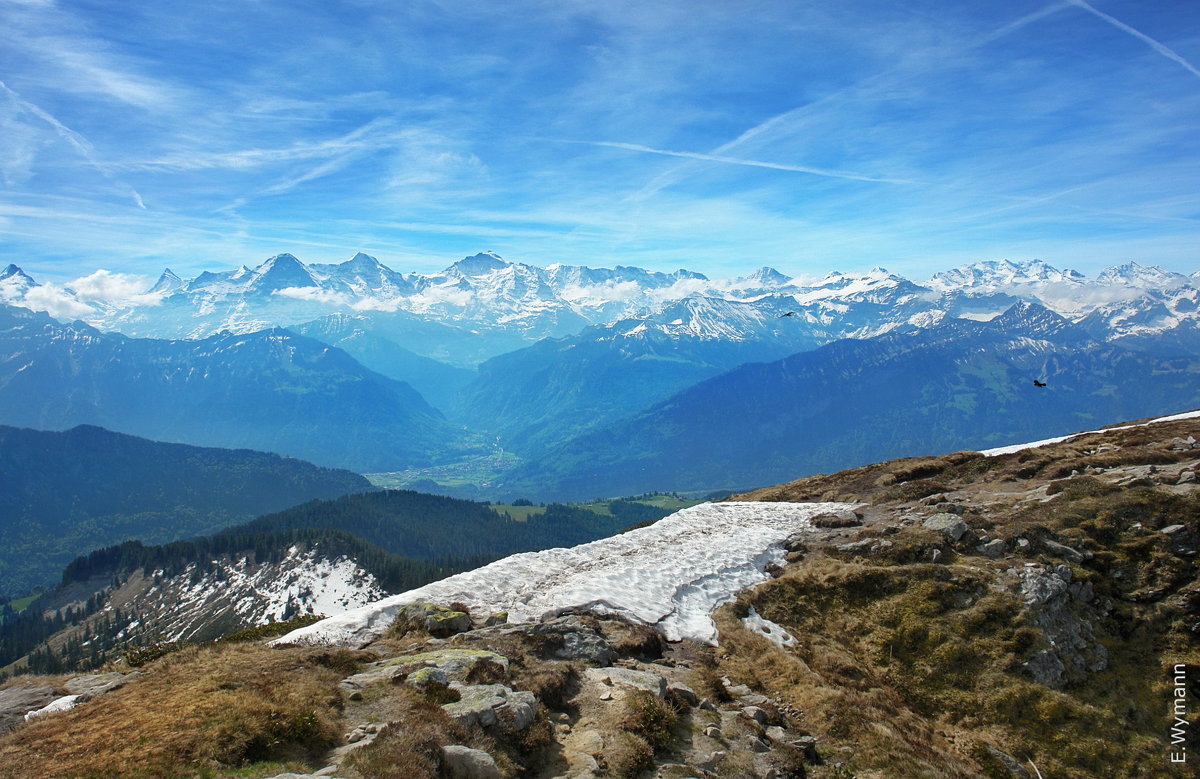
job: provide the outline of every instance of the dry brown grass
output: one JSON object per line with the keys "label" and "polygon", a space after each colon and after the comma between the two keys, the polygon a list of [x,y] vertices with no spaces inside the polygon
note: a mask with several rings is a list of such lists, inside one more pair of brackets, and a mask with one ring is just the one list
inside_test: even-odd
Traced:
{"label": "dry brown grass", "polygon": [[491,743],[481,743],[481,734],[470,734],[449,717],[441,707],[426,700],[417,692],[401,686],[393,688],[387,702],[387,719],[390,724],[382,730],[372,743],[352,752],[346,762],[347,774],[368,779],[432,779],[441,775],[441,747],[450,744],[463,744],[478,748],[495,749]]}
{"label": "dry brown grass", "polygon": [[304,759],[322,752],[338,740],[337,714],[342,701],[336,687],[342,675],[322,663],[330,658],[327,651],[307,649],[279,650],[244,644],[185,649],[149,665],[143,678],[70,711],[41,718],[17,728],[0,741],[0,775],[14,779],[25,777],[152,777],[208,775],[259,761]]}

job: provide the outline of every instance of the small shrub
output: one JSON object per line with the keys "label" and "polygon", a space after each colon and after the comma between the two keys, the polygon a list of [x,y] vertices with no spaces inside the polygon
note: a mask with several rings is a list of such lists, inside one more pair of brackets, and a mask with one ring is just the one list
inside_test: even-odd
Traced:
{"label": "small shrub", "polygon": [[607,745],[603,758],[608,775],[617,779],[631,779],[654,766],[653,753],[654,751],[644,739],[631,733],[624,732],[619,734],[611,745]]}
{"label": "small shrub", "polygon": [[153,661],[165,656],[195,645],[189,642],[178,641],[176,642],[166,642],[153,644],[145,647],[138,647],[127,651],[124,655],[125,662],[132,668],[139,668]]}
{"label": "small shrub", "polygon": [[655,695],[641,690],[636,690],[629,693],[624,700],[624,712],[618,726],[623,730],[639,736],[655,751],[662,748],[671,742],[674,728],[678,720],[678,715],[667,703]]}
{"label": "small shrub", "polygon": [[266,624],[240,630],[217,639],[220,642],[233,642],[261,640],[284,635],[292,631],[315,623],[325,618],[321,615],[302,615],[289,620],[278,622],[270,622]]}

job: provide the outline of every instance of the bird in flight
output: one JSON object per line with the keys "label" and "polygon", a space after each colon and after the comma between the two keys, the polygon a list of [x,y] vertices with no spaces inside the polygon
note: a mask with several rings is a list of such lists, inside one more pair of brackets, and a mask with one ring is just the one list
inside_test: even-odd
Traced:
{"label": "bird in flight", "polygon": [[789,311],[781,315],[777,318],[781,318],[795,316],[797,312],[793,311]]}
{"label": "bird in flight", "polygon": [[1036,379],[1033,380],[1033,385],[1036,387],[1045,387],[1048,385],[1047,384]]}

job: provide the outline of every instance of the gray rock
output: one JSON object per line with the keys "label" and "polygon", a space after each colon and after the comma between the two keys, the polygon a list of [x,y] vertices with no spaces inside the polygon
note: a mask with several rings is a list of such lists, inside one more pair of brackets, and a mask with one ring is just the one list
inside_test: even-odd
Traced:
{"label": "gray rock", "polygon": [[814,527],[827,529],[853,527],[862,525],[862,516],[850,509],[841,509],[836,511],[824,513],[813,517],[811,521]]}
{"label": "gray rock", "polygon": [[41,709],[54,700],[60,697],[52,686],[44,685],[36,685],[24,684],[0,690],[0,733],[5,732],[23,720],[28,712]]}
{"label": "gray rock", "polygon": [[667,689],[667,681],[660,675],[652,672],[621,668],[590,668],[585,670],[585,678],[594,683],[642,690],[653,694],[661,698],[665,697]]}
{"label": "gray rock", "polygon": [[777,726],[771,726],[766,728],[766,732],[765,733],[767,738],[773,741],[782,743],[786,737],[786,733],[783,727]]}
{"label": "gray rock", "polygon": [[[1025,669],[1037,682],[1053,688],[1060,688],[1069,681],[1082,681],[1090,673],[1107,668],[1107,649],[1096,638],[1089,618],[1098,619],[1100,614],[1087,606],[1095,595],[1089,582],[1073,581],[1070,568],[1062,564],[1052,569],[1027,563],[1023,569],[1010,569],[1021,577],[1021,592],[1026,608],[1030,610],[1033,624],[1040,628],[1050,646],[1034,654],[1024,665]],[[1085,605],[1071,606],[1072,601]]]}
{"label": "gray rock", "polygon": [[407,673],[405,669],[397,667],[376,667],[347,677],[339,683],[339,687],[344,691],[350,694],[375,684],[393,682],[403,678]]}
{"label": "gray rock", "polygon": [[805,735],[791,741],[791,744],[803,753],[805,760],[812,762],[816,762],[818,758],[817,745],[817,739],[810,735]]}
{"label": "gray rock", "polygon": [[698,696],[691,688],[681,683],[675,682],[668,685],[668,693],[681,700],[689,706],[695,707],[699,702]]}
{"label": "gray rock", "polygon": [[436,604],[427,602],[415,602],[404,606],[397,611],[396,618],[397,623],[424,630],[432,636],[443,638],[470,630],[472,626],[469,614]]}
{"label": "gray rock", "polygon": [[1061,688],[1065,683],[1065,668],[1058,656],[1047,648],[1034,653],[1023,665],[1026,672],[1038,683],[1053,689]]}
{"label": "gray rock", "polygon": [[1094,590],[1091,582],[1076,581],[1069,585],[1068,590],[1071,596],[1075,599],[1084,603],[1090,603],[1094,598]]}
{"label": "gray rock", "polygon": [[985,744],[985,749],[990,756],[1002,765],[1013,779],[1031,779],[1029,774],[1014,757],[1002,751],[990,744]]}
{"label": "gray rock", "polygon": [[1017,551],[1022,553],[1026,552],[1030,549],[1031,545],[1030,540],[1023,538],[1018,538],[1015,545]]}
{"label": "gray rock", "polygon": [[868,538],[861,540],[838,545],[834,548],[843,553],[853,555],[859,555],[876,554],[885,551],[895,545],[888,539]]}
{"label": "gray rock", "polygon": [[474,749],[461,745],[450,745],[442,747],[443,765],[443,774],[450,779],[499,779],[500,773],[492,756],[485,751]]}
{"label": "gray rock", "polygon": [[718,738],[721,736],[721,732],[720,728],[714,725],[710,725],[705,727],[703,731],[704,735],[711,738]]}
{"label": "gray rock", "polygon": [[577,733],[574,740],[576,748],[583,753],[594,756],[602,754],[605,749],[605,742],[602,734],[596,730],[588,730]]}
{"label": "gray rock", "polygon": [[94,674],[81,676],[70,679],[63,685],[67,692],[71,694],[84,696],[88,699],[121,687],[131,679],[141,675],[140,672],[135,674],[125,674],[117,672]]}
{"label": "gray rock", "polygon": [[767,713],[759,707],[755,706],[747,706],[742,709],[742,713],[748,718],[761,725],[766,726],[768,719]]}
{"label": "gray rock", "polygon": [[580,630],[562,632],[563,644],[554,651],[554,656],[559,659],[568,661],[577,660],[600,666],[610,665],[617,656],[610,643],[599,633],[589,628]]}
{"label": "gray rock", "polygon": [[[465,681],[470,672],[483,661],[498,665],[502,675],[506,675],[509,664],[508,658],[495,652],[464,647],[444,646],[416,654],[402,656],[388,660],[383,663],[384,670],[393,670],[405,677],[405,681],[421,688],[433,682]],[[346,679],[344,683],[357,678],[361,674]]]}
{"label": "gray rock", "polygon": [[964,521],[953,514],[943,512],[931,516],[923,522],[923,526],[928,529],[942,534],[950,540],[957,542],[968,532],[968,527]]}
{"label": "gray rock", "polygon": [[752,750],[757,753],[765,753],[770,751],[771,747],[769,742],[760,737],[752,737],[750,740],[750,746]]}
{"label": "gray rock", "polygon": [[724,683],[727,691],[729,695],[736,698],[747,695],[751,695],[752,691],[749,687],[743,684],[730,684],[727,679]]}
{"label": "gray rock", "polygon": [[1171,536],[1181,535],[1186,532],[1187,529],[1185,525],[1179,524],[1174,524],[1161,529],[1161,532],[1166,535]]}
{"label": "gray rock", "polygon": [[495,728],[504,733],[516,733],[528,727],[536,719],[537,699],[531,691],[515,691],[500,684],[480,685],[465,685],[454,683],[450,687],[459,693],[461,700],[441,706],[446,713],[465,727],[476,725],[482,728]]}
{"label": "gray rock", "polygon": [[1089,559],[1093,556],[1091,552],[1085,550],[1081,552],[1070,547],[1048,539],[1044,539],[1042,543],[1043,548],[1049,553],[1066,559],[1072,562],[1081,563]]}
{"label": "gray rock", "polygon": [[1183,470],[1180,474],[1176,482],[1176,484],[1182,485],[1183,484],[1193,483],[1197,481],[1197,474],[1192,470]]}
{"label": "gray rock", "polygon": [[1007,550],[1007,544],[1001,539],[993,539],[977,547],[979,552],[990,559],[997,559],[1005,554]]}

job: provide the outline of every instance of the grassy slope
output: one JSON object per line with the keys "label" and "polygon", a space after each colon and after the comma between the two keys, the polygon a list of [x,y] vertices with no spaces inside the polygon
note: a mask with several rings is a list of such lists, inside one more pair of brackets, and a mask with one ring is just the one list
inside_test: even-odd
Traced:
{"label": "grassy slope", "polygon": [[[1200,453],[1171,451],[1170,437],[1197,432],[1194,421],[1080,439],[995,459],[969,454],[896,461],[756,491],[740,498],[768,500],[843,499],[868,502],[865,514],[885,522],[855,532],[861,538],[886,538],[894,545],[878,554],[854,557],[831,548],[816,549],[774,581],[746,594],[720,617],[725,672],[773,691],[804,714],[805,724],[844,765],[842,775],[815,768],[811,776],[1010,776],[989,746],[1016,757],[1032,777],[1031,760],[1045,777],[1190,776],[1192,767],[1168,762],[1172,665],[1186,662],[1191,669],[1190,701],[1198,700],[1200,652],[1194,631],[1200,586],[1193,556],[1173,551],[1161,528],[1179,522],[1200,533],[1200,496],[1141,479],[1116,487],[1103,474],[1153,464],[1165,470]],[[1107,667],[1056,690],[1035,683],[1021,666],[1033,651],[1047,647],[1046,637],[1019,600],[1010,569],[1026,564],[1069,564],[1075,580],[1093,585],[1096,605],[1071,603],[1075,615],[1089,622],[1108,655]],[[962,515],[974,531],[1014,544],[1018,538],[1033,539],[1032,552],[991,561],[970,547],[952,548],[917,522],[901,528],[892,519],[912,509],[920,497],[941,492],[975,505]],[[788,653],[742,629],[733,614],[750,606],[800,638]],[[1094,555],[1076,564],[1048,555],[1037,542],[1048,537]],[[1068,476],[1090,467],[1097,476]],[[934,548],[942,551],[938,564],[929,563]]]}

